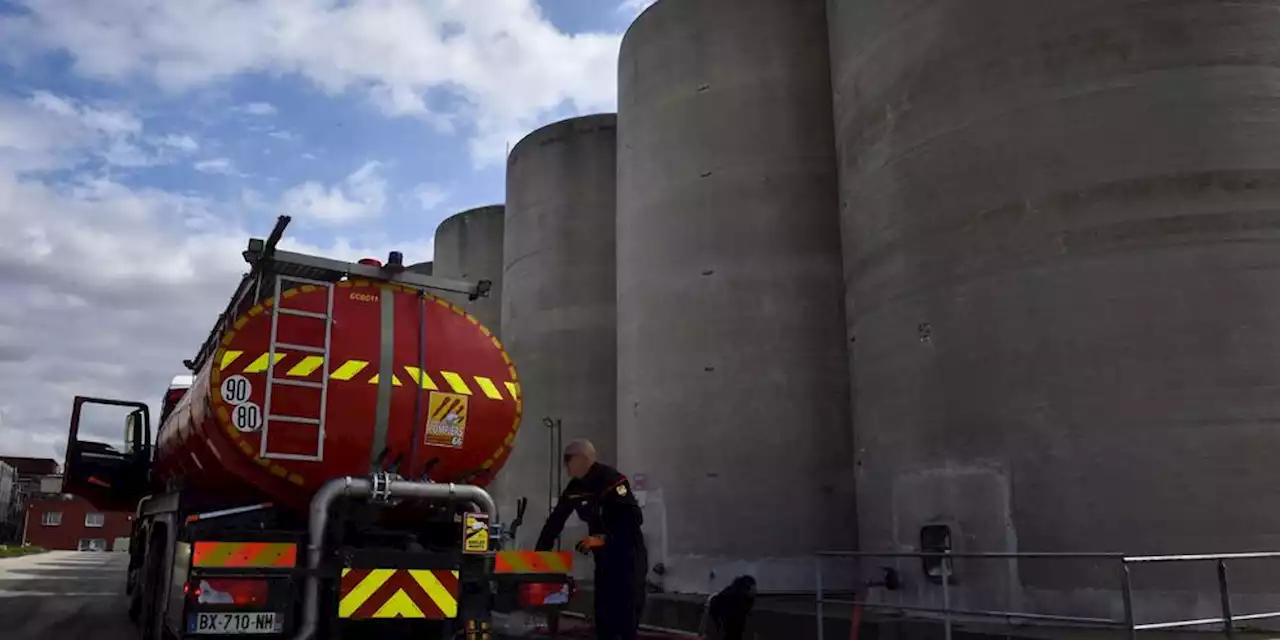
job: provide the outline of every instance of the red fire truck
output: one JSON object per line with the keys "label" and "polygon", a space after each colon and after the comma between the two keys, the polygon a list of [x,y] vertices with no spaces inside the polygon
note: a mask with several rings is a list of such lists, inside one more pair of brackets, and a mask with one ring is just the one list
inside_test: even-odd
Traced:
{"label": "red fire truck", "polygon": [[[256,636],[308,638],[492,638],[492,611],[562,603],[570,590],[571,555],[502,550],[519,518],[505,527],[485,486],[500,472],[511,450],[521,419],[520,387],[515,366],[496,337],[450,298],[474,300],[488,294],[489,282],[465,283],[418,273],[395,251],[384,264],[372,259],[353,263],[277,249],[289,218],[283,215],[268,238],[251,240],[243,255],[250,268],[195,357],[184,363],[191,373],[176,379],[164,397],[154,439],[147,403],[88,397],[74,398],[65,468],[67,488],[104,509],[136,509],[127,580],[131,614],[145,639]],[[82,409],[93,403],[128,408],[124,450],[80,437]],[[521,601],[521,594],[540,593],[541,602]]]}

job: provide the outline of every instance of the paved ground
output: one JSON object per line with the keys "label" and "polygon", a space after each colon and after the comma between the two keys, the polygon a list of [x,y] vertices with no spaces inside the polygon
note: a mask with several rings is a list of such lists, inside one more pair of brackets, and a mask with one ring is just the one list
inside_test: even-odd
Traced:
{"label": "paved ground", "polygon": [[127,618],[127,604],[124,590],[128,554],[101,552],[49,552],[26,557],[0,559],[0,636],[8,640],[42,640],[58,638],[91,638],[95,640],[135,640],[138,634]]}

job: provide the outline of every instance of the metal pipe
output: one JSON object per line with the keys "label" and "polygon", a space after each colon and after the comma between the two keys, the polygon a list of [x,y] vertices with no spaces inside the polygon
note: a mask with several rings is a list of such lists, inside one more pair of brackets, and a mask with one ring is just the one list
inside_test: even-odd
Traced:
{"label": "metal pipe", "polygon": [[[373,484],[370,479],[346,476],[329,480],[316,493],[311,501],[308,534],[307,561],[307,577],[305,582],[302,612],[302,622],[293,640],[311,640],[315,638],[319,623],[320,577],[319,572],[324,553],[324,539],[329,521],[329,512],[333,503],[342,497],[368,498],[372,494]],[[484,489],[477,486],[395,480],[387,484],[387,493],[392,497],[465,501],[475,502],[488,514],[491,525],[499,522],[499,511],[493,499]]]}
{"label": "metal pipe", "polygon": [[1122,593],[1124,610],[1124,623],[1127,629],[1127,633],[1129,640],[1135,640],[1137,633],[1132,597],[1132,585],[1131,572],[1128,563],[1122,559],[1121,564]]}
{"label": "metal pipe", "polygon": [[1125,562],[1134,563],[1169,562],[1180,561],[1203,561],[1249,559],[1280,559],[1280,552],[1244,552],[1242,553],[1204,554],[1176,555],[1136,556],[1125,557]]}
{"label": "metal pipe", "polygon": [[1217,574],[1223,621],[1225,634],[1230,639],[1235,638],[1230,599],[1229,585],[1225,561],[1221,559],[1217,561]]}
{"label": "metal pipe", "polygon": [[952,573],[951,561],[949,551],[942,561],[942,586],[943,602],[944,634],[945,640],[952,640],[952,624],[951,615],[950,592],[949,584]]}
{"label": "metal pipe", "polygon": [[824,640],[825,632],[824,596],[822,574],[822,558],[815,558],[815,584],[816,618],[817,636],[818,640]]}
{"label": "metal pipe", "polygon": [[1128,559],[1121,553],[1084,552],[1080,553],[1066,552],[944,552],[873,552],[851,551],[828,551],[818,551],[816,555],[824,557],[875,558],[927,558],[936,557],[969,558],[1066,558],[1089,559]]}
{"label": "metal pipe", "polygon": [[[1027,613],[1011,611],[998,611],[971,609],[960,609],[952,608],[950,613],[965,616],[996,618],[1004,618],[1008,620],[1023,620],[1068,623],[1075,625],[1115,628],[1123,626],[1123,622],[1115,619]],[[942,613],[942,609],[935,607],[927,607],[857,600],[835,599],[823,599],[824,604],[858,606],[865,609],[927,613]]]}

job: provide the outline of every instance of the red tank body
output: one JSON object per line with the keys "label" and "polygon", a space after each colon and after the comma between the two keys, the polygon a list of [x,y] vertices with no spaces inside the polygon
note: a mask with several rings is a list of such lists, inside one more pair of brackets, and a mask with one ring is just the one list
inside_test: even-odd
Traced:
{"label": "red tank body", "polygon": [[[505,463],[520,423],[521,407],[516,369],[497,339],[473,317],[454,304],[401,285],[355,279],[334,284],[328,362],[324,362],[325,318],[287,313],[296,311],[324,316],[328,310],[329,288],[310,284],[285,291],[276,323],[276,354],[268,403],[267,364],[272,331],[272,299],[247,309],[228,327],[212,357],[197,370],[191,387],[166,416],[157,437],[156,474],[172,485],[213,493],[229,500],[262,500],[303,512],[317,488],[332,477],[369,475],[383,446],[375,451],[383,329],[390,326],[393,339],[392,383],[387,409],[384,468],[399,460],[398,474],[417,479],[427,467],[430,480],[487,485]],[[382,299],[390,295],[395,309],[384,312]]]}

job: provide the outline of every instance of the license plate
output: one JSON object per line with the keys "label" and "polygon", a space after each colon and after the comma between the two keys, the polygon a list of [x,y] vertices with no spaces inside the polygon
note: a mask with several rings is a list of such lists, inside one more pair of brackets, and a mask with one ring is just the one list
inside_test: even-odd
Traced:
{"label": "license plate", "polygon": [[251,613],[195,613],[190,615],[188,633],[197,634],[246,635],[281,633],[283,630],[275,612],[253,612]]}

